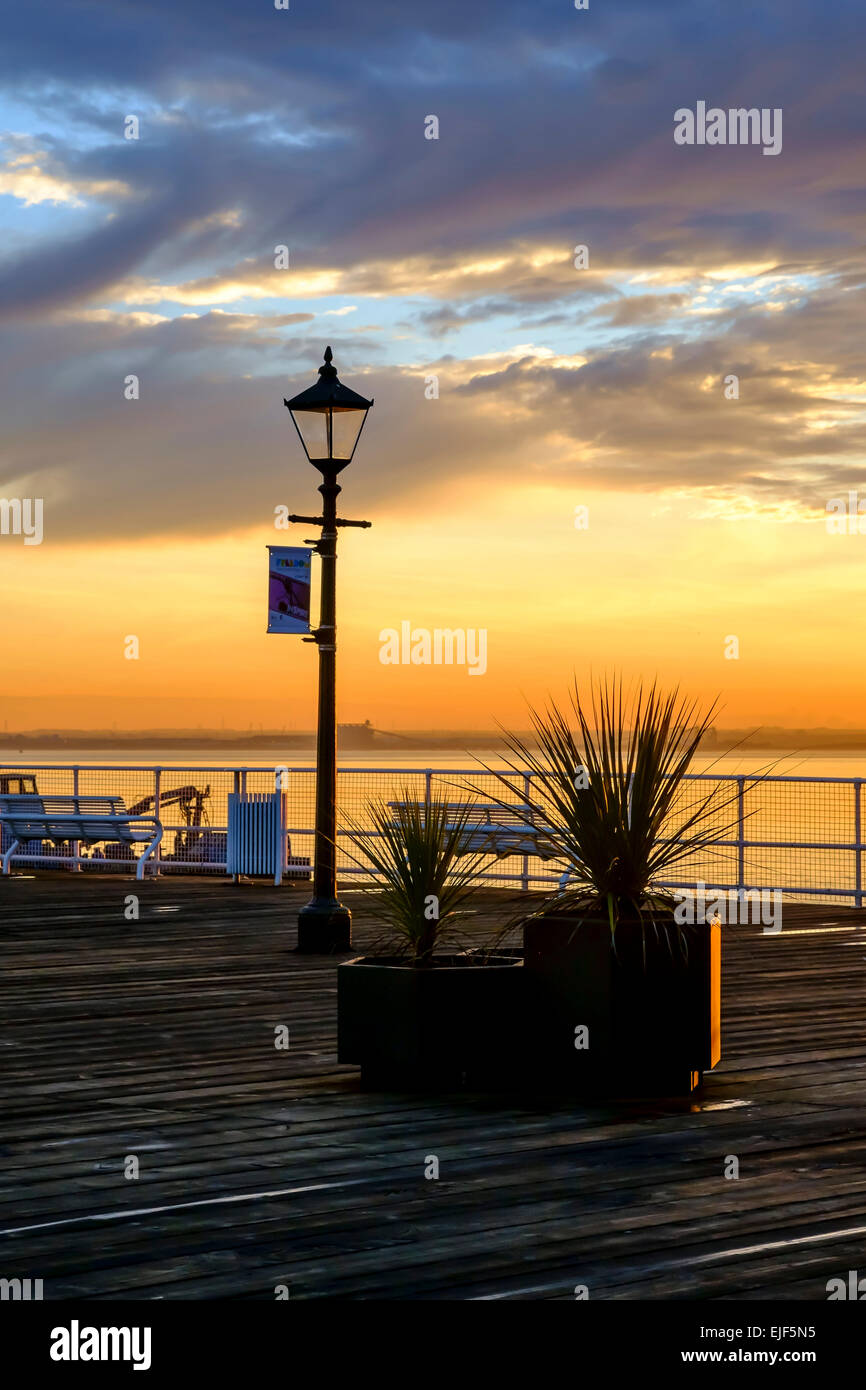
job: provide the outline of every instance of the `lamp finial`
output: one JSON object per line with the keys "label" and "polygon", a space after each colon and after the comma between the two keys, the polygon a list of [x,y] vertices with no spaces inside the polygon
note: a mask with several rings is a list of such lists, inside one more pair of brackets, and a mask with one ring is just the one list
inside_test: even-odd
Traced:
{"label": "lamp finial", "polygon": [[324,353],[324,365],[318,369],[320,376],[326,379],[333,379],[337,377],[337,370],[332,364],[332,360],[333,354],[330,346],[327,346]]}

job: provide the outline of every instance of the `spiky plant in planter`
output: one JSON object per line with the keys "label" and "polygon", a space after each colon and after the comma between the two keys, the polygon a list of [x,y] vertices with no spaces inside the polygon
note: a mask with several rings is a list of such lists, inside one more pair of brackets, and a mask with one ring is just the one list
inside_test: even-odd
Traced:
{"label": "spiky plant in planter", "polygon": [[368,956],[338,966],[338,1055],[341,1062],[361,1064],[364,1085],[409,1088],[455,1088],[466,1082],[489,1085],[509,1066],[508,1026],[520,1006],[520,959],[495,952],[454,950],[457,924],[464,917],[482,856],[470,850],[471,807],[453,807],[439,797],[418,801],[405,789],[397,802],[374,801],[367,808],[368,825],[353,824],[350,836],[360,854],[351,856],[372,876],[385,953]]}
{"label": "spiky plant in planter", "polygon": [[416,801],[408,788],[403,788],[397,801],[388,803],[380,799],[367,803],[368,828],[353,822],[349,836],[359,853],[351,858],[375,879],[370,891],[375,893],[378,913],[386,931],[386,950],[404,956],[414,968],[431,968],[436,950],[454,943],[457,923],[466,917],[481,856],[466,851],[467,830],[471,817],[471,807],[452,808],[442,797]]}
{"label": "spiky plant in planter", "polygon": [[[700,712],[697,702],[641,684],[629,698],[617,678],[597,683],[585,698],[575,683],[566,710],[554,704],[530,713],[534,742],[506,733],[504,762],[511,773],[533,773],[521,816],[547,839],[570,876],[565,886],[545,896],[524,925],[525,962],[538,984],[538,1030],[553,1067],[617,1088],[691,1090],[699,1073],[719,1060],[720,935],[705,924],[682,926],[674,918],[674,897],[663,885],[688,858],[709,854],[734,826],[718,818],[734,800],[714,792],[689,799],[685,779],[717,706]],[[512,797],[514,780],[507,773],[488,768]],[[574,1038],[585,1028],[589,1046],[580,1049]]]}

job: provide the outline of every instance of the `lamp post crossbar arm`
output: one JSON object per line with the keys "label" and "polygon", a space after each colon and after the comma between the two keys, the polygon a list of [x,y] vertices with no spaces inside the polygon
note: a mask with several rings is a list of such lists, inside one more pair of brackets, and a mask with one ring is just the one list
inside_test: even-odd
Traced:
{"label": "lamp post crossbar arm", "polygon": [[[287,519],[291,523],[301,523],[309,525],[317,525],[322,526],[325,524],[323,516],[313,517],[290,514]],[[335,518],[333,523],[338,527],[343,526],[347,526],[365,528],[370,528],[373,523],[363,520],[352,520],[339,518]]]}

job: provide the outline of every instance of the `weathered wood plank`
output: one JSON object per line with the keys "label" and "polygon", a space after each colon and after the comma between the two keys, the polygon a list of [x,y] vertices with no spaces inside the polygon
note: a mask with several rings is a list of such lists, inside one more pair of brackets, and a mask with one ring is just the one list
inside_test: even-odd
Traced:
{"label": "weathered wood plank", "polygon": [[[294,955],[294,914],[309,890],[188,879],[148,882],[58,874],[0,882],[0,1232],[0,1272],[42,1277],[49,1297],[272,1298],[274,1283],[289,1282],[293,1297],[389,1298],[569,1298],[580,1281],[600,1298],[824,1298],[826,1279],[864,1263],[866,1217],[866,911],[791,904],[780,936],[741,926],[725,937],[724,1061],[694,1104],[594,1106],[544,1096],[414,1096],[360,1092],[356,1070],[335,1062],[336,961]],[[353,894],[360,948],[375,930],[369,900]],[[484,918],[502,918],[514,903],[485,893]],[[141,919],[126,922],[122,902],[130,891],[140,896]],[[275,1051],[272,1029],[283,1022],[291,1029],[290,1051]],[[121,1171],[125,1154],[138,1154],[142,1176],[128,1182]],[[422,1176],[429,1152],[441,1159],[439,1182]],[[725,1155],[739,1157],[740,1179],[723,1178]]]}

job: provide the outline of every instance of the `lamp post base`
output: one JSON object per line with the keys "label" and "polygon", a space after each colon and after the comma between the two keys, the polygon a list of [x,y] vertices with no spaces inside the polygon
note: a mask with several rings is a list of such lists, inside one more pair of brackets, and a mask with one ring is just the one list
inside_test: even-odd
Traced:
{"label": "lamp post base", "polygon": [[351,911],[335,899],[314,899],[298,913],[298,952],[308,954],[331,954],[351,950]]}

